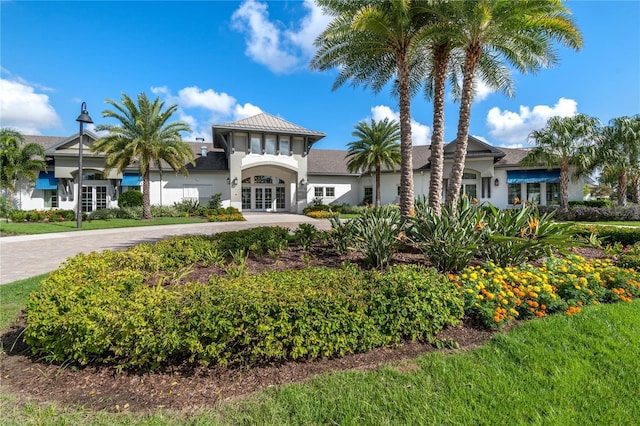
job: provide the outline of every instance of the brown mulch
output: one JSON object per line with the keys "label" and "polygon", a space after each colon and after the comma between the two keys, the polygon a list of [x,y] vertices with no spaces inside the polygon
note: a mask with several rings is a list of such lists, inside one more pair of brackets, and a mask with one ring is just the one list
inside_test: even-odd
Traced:
{"label": "brown mulch", "polygon": [[[117,373],[111,368],[102,366],[81,368],[69,365],[53,365],[32,357],[20,337],[25,325],[24,314],[0,337],[3,347],[0,357],[0,382],[3,392],[8,392],[17,397],[18,401],[55,402],[62,405],[82,406],[92,410],[140,412],[145,413],[160,409],[191,413],[199,409],[213,407],[217,402],[242,398],[256,391],[288,383],[304,381],[328,372],[351,370],[373,370],[385,365],[395,365],[399,371],[409,371],[415,367],[410,360],[432,351],[452,351],[448,349],[436,349],[433,345],[409,342],[397,347],[386,347],[338,358],[326,358],[293,362],[277,363],[251,368],[195,367],[191,365],[169,367],[157,372],[129,372]],[[358,263],[362,261],[355,255],[341,257],[328,255],[321,247],[313,250],[311,259],[304,260],[300,249],[287,250],[277,261],[269,256],[248,259],[247,265],[252,273],[276,269],[300,269],[310,265],[335,266],[348,259]],[[459,351],[474,348],[488,341],[495,332],[479,329],[467,324],[445,330],[436,337],[442,342],[456,342]],[[181,279],[205,281],[210,275],[223,273],[221,268],[197,266]],[[402,253],[394,256],[394,263],[423,263],[423,257],[414,253]],[[601,250],[580,248],[578,253],[586,258],[605,257]]]}

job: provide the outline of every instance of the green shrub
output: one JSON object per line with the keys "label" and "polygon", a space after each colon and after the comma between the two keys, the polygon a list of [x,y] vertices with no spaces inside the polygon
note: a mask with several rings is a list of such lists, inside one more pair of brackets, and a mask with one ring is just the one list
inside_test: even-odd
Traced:
{"label": "green shrub", "polygon": [[481,257],[503,267],[511,265],[517,265],[546,256],[558,251],[566,253],[566,249],[575,245],[575,241],[571,240],[574,234],[573,225],[552,222],[552,214],[546,214],[540,215],[538,210],[535,206],[525,205],[518,209],[498,209],[490,204],[485,212],[484,222],[480,222],[477,226],[482,228],[484,239],[482,248],[479,252]]}
{"label": "green shrub", "polygon": [[141,205],[136,207],[121,207],[117,213],[117,217],[123,219],[141,219],[142,217],[142,209]]}
{"label": "green shrub", "polygon": [[388,206],[384,206],[376,209],[370,209],[360,216],[352,220],[351,230],[353,234],[355,249],[359,251],[364,255],[367,265],[379,268],[385,268],[389,263],[393,255],[397,250],[400,243],[400,235],[403,229],[401,218],[399,210]]}
{"label": "green shrub", "polygon": [[172,206],[168,206],[152,205],[151,208],[151,212],[153,217],[180,217],[180,212],[176,208]]}
{"label": "green shrub", "polygon": [[270,249],[280,246],[281,242],[289,240],[289,232],[286,228],[278,227],[266,227],[259,227],[243,230],[226,232],[212,235],[212,239],[216,241],[220,250],[225,256],[229,256],[234,252],[241,250],[249,250],[249,248],[265,253]]}
{"label": "green shrub", "polygon": [[14,210],[9,213],[9,219],[13,222],[22,222],[26,221],[27,217],[27,212],[20,210]]}
{"label": "green shrub", "polygon": [[612,207],[612,204],[610,200],[572,200],[568,201],[568,205],[573,207],[577,206],[594,207],[598,208],[603,207]]}
{"label": "green shrub", "polygon": [[[27,326],[24,336],[34,355],[53,362],[72,362],[79,365],[101,364],[149,370],[173,363],[194,362],[203,364],[252,363],[342,355],[408,340],[431,341],[436,333],[449,324],[457,324],[462,316],[462,302],[452,284],[433,270],[413,266],[393,267],[384,273],[360,271],[355,265],[340,269],[310,268],[300,271],[271,272],[250,276],[243,274],[233,279],[213,278],[209,284],[189,283],[182,285],[149,285],[146,280],[151,276],[212,255],[218,248],[214,238],[199,236],[172,239],[155,244],[143,244],[121,252],[107,252],[76,255],[48,277],[27,301]],[[282,228],[265,228],[253,237],[267,234],[284,236]]]}
{"label": "green shrub", "polygon": [[118,205],[120,208],[133,207],[142,207],[143,201],[143,195],[140,191],[136,190],[131,190],[124,192],[119,196],[118,201]]}
{"label": "green shrub", "polygon": [[114,219],[118,217],[119,209],[106,208],[104,209],[99,209],[92,212],[88,215],[88,220],[103,220]]}
{"label": "green shrub", "polygon": [[591,234],[595,234],[601,241],[602,239],[604,245],[613,245],[617,243],[627,246],[631,246],[640,241],[640,227],[621,227],[611,226],[589,225],[576,225],[576,234],[588,239]]}
{"label": "green shrub", "polygon": [[294,231],[293,236],[293,241],[297,243],[305,251],[310,249],[313,244],[317,239],[319,234],[318,229],[314,225],[305,223],[301,223]]}
{"label": "green shrub", "polygon": [[212,195],[209,201],[209,203],[208,207],[213,209],[217,209],[221,207],[222,203],[222,195],[221,193],[217,193],[213,195]]}
{"label": "green shrub", "polygon": [[337,254],[341,255],[345,254],[350,250],[354,249],[354,242],[355,240],[353,226],[354,221],[341,221],[339,216],[330,218],[331,228],[326,234],[326,238],[330,246]]}
{"label": "green shrub", "polygon": [[443,207],[440,215],[435,215],[424,197],[415,201],[415,215],[409,219],[409,226],[407,232],[409,238],[422,252],[429,261],[440,271],[459,271],[468,265],[481,247],[484,236],[482,230],[485,213],[483,209],[471,205],[467,197],[461,197],[458,206]]}

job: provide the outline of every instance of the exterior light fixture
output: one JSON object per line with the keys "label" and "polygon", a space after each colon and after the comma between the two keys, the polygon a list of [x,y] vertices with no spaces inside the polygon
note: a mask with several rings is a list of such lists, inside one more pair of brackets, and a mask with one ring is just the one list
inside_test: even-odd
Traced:
{"label": "exterior light fixture", "polygon": [[232,186],[234,186],[234,187],[238,185],[238,179],[239,178],[235,177],[232,182]]}
{"label": "exterior light fixture", "polygon": [[230,183],[230,177],[227,177],[226,180],[227,185],[231,184]]}
{"label": "exterior light fixture", "polygon": [[306,186],[308,182],[307,181],[305,178],[302,178],[300,181],[300,185],[302,186]]}
{"label": "exterior light fixture", "polygon": [[497,186],[495,187],[499,186],[499,180],[497,177],[494,181],[494,186]]}
{"label": "exterior light fixture", "polygon": [[85,123],[89,124],[93,122],[87,111],[86,102],[82,102],[81,107],[81,113],[76,120],[79,124],[79,146],[78,169],[78,187],[76,220],[78,229],[82,229],[82,195],[83,173],[83,138],[84,130],[83,128]]}

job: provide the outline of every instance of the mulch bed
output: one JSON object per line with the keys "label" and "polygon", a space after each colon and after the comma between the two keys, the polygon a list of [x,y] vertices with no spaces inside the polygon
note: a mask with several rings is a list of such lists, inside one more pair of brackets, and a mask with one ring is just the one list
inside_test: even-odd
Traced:
{"label": "mulch bed", "polygon": [[[4,352],[0,352],[0,375],[3,392],[16,396],[19,401],[53,402],[63,405],[77,405],[92,410],[139,412],[146,413],[161,409],[191,413],[202,408],[213,407],[217,402],[241,398],[259,390],[294,382],[300,382],[328,372],[351,370],[372,370],[384,365],[393,365],[401,371],[411,370],[411,359],[432,351],[453,351],[449,349],[436,349],[433,345],[410,342],[398,347],[383,347],[368,352],[337,358],[326,358],[293,362],[276,363],[255,367],[206,368],[190,365],[174,366],[153,372],[131,372],[117,373],[111,368],[102,366],[79,368],[68,365],[52,365],[32,357],[20,337],[25,325],[25,315],[21,315],[1,337]],[[448,328],[437,336],[439,340],[447,342],[455,341],[459,347],[455,351],[472,349],[488,341],[497,332],[478,329],[467,323],[460,326]],[[278,261],[268,256],[248,259],[247,265],[252,273],[278,269],[300,269],[308,266],[302,257],[302,250],[294,248],[284,252]],[[345,257],[327,255],[323,247],[313,248],[311,265],[335,266],[346,260],[363,263],[355,253]],[[221,268],[197,266],[183,280],[205,280],[211,275],[222,273]],[[424,263],[422,256],[416,253],[399,253],[394,258],[394,263]],[[579,254],[588,258],[605,257],[601,250],[581,248]]]}

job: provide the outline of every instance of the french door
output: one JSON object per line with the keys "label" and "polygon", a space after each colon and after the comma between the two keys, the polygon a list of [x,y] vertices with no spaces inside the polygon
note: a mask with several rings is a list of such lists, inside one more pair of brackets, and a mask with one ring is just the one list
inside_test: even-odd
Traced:
{"label": "french door", "polygon": [[83,186],[82,191],[82,212],[90,213],[98,209],[102,209],[107,207],[107,186]]}
{"label": "french door", "polygon": [[242,191],[242,209],[246,211],[281,211],[286,208],[285,195],[285,190],[284,186],[243,186]]}

